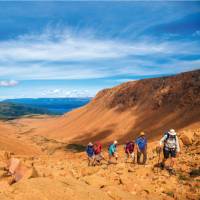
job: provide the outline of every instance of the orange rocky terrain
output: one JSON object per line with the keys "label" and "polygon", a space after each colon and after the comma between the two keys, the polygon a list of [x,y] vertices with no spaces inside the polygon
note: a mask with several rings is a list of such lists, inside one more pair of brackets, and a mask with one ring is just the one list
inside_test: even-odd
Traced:
{"label": "orange rocky terrain", "polygon": [[[200,70],[184,73],[175,76],[128,82],[113,88],[100,91],[97,95],[88,105],[59,117],[42,116],[28,117],[16,120],[0,122],[0,199],[5,200],[13,199],[18,200],[67,200],[71,199],[82,200],[86,199],[101,200],[141,200],[156,199],[169,200],[175,199],[182,200],[196,200],[200,199],[200,132]],[[177,174],[172,176],[165,170],[160,170],[156,165],[158,161],[158,156],[155,150],[162,133],[171,128],[177,130],[181,142],[181,152],[178,156],[175,167]],[[81,152],[89,141],[101,140],[105,148],[103,152],[107,159],[107,145],[115,139],[119,140],[119,163],[115,165],[108,165],[105,161],[101,166],[87,167],[87,159],[84,152]],[[123,142],[130,138],[135,138],[140,131],[145,131],[149,140],[148,151],[148,163],[144,166],[124,162]],[[5,152],[12,152],[12,157],[19,159],[26,172],[25,176],[18,182],[12,185],[8,184],[10,177],[5,175],[6,162],[5,157]]]}
{"label": "orange rocky terrain", "polygon": [[[151,142],[148,151],[148,161],[145,166],[123,162],[125,157],[123,150],[123,146],[119,146],[119,151],[120,159],[118,165],[108,165],[105,161],[101,166],[87,167],[87,160],[84,152],[76,153],[61,150],[52,154],[45,151],[43,155],[20,155],[16,154],[12,157],[20,159],[24,166],[26,166],[27,172],[24,178],[11,186],[8,184],[10,177],[5,176],[5,163],[3,157],[3,151],[0,151],[0,199],[5,200],[9,200],[14,199],[19,200],[23,199],[28,200],[49,200],[53,199],[60,200],[66,200],[71,199],[82,200],[86,199],[95,200],[130,200],[134,199],[139,200],[157,199],[164,200],[171,200],[175,199],[182,200],[198,200],[200,196],[200,174],[199,170],[200,162],[199,158],[200,140],[200,129],[192,130],[183,133],[191,143],[185,146],[182,143],[182,151],[178,157],[175,167],[176,171],[176,175],[171,175],[165,170],[161,170],[155,166],[158,161],[158,156],[153,148],[158,144]],[[45,142],[47,146],[50,141],[47,140]],[[104,152],[107,159],[107,154]]]}
{"label": "orange rocky terrain", "polygon": [[19,131],[18,127],[11,125],[13,124],[2,122],[0,122],[0,150],[4,151],[8,151],[13,152],[16,154],[27,155],[37,155],[41,154],[41,150],[37,146],[30,142],[29,142],[25,139],[26,140],[21,139],[21,136],[19,135],[15,135],[17,134],[15,133]]}

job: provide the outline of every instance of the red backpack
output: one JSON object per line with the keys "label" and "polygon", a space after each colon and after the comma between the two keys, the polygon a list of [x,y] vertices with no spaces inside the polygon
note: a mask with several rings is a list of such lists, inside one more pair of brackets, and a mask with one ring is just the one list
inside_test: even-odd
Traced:
{"label": "red backpack", "polygon": [[102,149],[102,144],[100,142],[96,142],[94,145],[94,150],[95,154],[97,154],[101,153]]}
{"label": "red backpack", "polygon": [[132,153],[134,150],[134,143],[132,142],[128,142],[125,147],[125,152],[128,153],[128,152]]}

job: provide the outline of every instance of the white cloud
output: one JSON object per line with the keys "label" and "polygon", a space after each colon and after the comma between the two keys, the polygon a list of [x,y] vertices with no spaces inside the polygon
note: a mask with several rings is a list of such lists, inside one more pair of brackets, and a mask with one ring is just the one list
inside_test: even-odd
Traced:
{"label": "white cloud", "polygon": [[[146,39],[142,41],[134,41],[124,42],[116,40],[102,39],[98,39],[94,37],[93,33],[89,32],[75,33],[70,30],[55,30],[47,28],[43,33],[39,34],[24,35],[14,40],[2,41],[0,43],[0,78],[23,80],[32,79],[76,79],[99,78],[124,74],[138,74],[143,75],[164,73],[169,70],[165,68],[165,64],[159,64],[160,69],[158,70],[143,68],[150,66],[158,66],[157,58],[164,57],[170,60],[170,56],[183,55],[191,55],[199,53],[199,45],[197,42],[181,41],[166,41],[160,42],[149,39]],[[176,68],[180,69],[178,59],[177,62]],[[147,58],[154,55],[154,59]],[[138,56],[143,56],[143,58],[135,58]],[[190,61],[188,61],[188,66],[191,66]],[[127,60],[123,64],[122,60]],[[126,63],[129,59],[129,64]]]}
{"label": "white cloud", "polygon": [[54,89],[50,90],[46,90],[42,92],[39,96],[44,97],[62,98],[79,97],[92,97],[96,94],[94,93],[93,93],[87,90],[78,90],[74,89],[70,90],[60,89]]}
{"label": "white cloud", "polygon": [[0,60],[5,61],[13,61],[17,62],[24,61],[74,61],[83,61],[101,59],[108,59],[124,57],[130,55],[141,55],[148,54],[157,53],[165,51],[165,44],[161,44],[137,43],[127,43],[105,39],[105,40],[96,39],[91,36],[86,35],[75,35],[66,31],[58,32],[48,30],[47,32],[37,35],[28,35],[22,36],[16,40],[12,40],[0,42]]}
{"label": "white cloud", "polygon": [[14,80],[3,80],[1,81],[0,82],[0,87],[12,87],[18,85],[19,82]]}

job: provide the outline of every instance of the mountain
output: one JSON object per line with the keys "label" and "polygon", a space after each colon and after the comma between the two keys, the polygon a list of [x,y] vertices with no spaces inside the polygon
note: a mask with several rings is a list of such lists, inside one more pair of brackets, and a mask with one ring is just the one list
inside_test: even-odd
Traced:
{"label": "mountain", "polygon": [[25,115],[40,114],[49,114],[48,110],[35,108],[30,106],[20,104],[4,102],[0,102],[0,119],[13,119],[21,117]]}
{"label": "mountain", "polygon": [[48,110],[50,114],[59,114],[57,115],[63,114],[72,110],[79,107],[83,106],[88,103],[91,99],[92,98],[23,98],[19,99],[9,99],[2,101],[5,102],[20,104],[30,106],[39,109],[43,109]]}
{"label": "mountain", "polygon": [[[90,103],[82,107],[55,119],[35,120],[32,125],[39,128],[35,130],[34,135],[38,132],[50,137],[69,141],[72,143],[81,143],[85,144],[89,141],[93,141],[100,140],[104,143],[110,143],[113,139],[117,139],[123,142],[129,138],[135,138],[140,131],[145,131],[149,139],[153,140],[161,136],[163,132],[171,128],[178,130],[191,126],[200,126],[200,116],[200,70],[188,72],[179,74],[175,76],[147,79],[127,82],[113,88],[102,90],[96,96]],[[24,120],[23,123],[30,124],[30,120]]]}

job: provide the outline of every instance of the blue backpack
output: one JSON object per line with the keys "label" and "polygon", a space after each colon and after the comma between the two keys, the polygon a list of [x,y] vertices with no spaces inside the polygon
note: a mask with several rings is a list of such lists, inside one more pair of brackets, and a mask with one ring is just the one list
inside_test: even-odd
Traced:
{"label": "blue backpack", "polygon": [[136,142],[137,143],[140,150],[144,150],[147,144],[147,142],[146,138],[139,137]]}
{"label": "blue backpack", "polygon": [[87,146],[86,152],[88,156],[92,157],[94,154],[94,150],[92,146]]}

